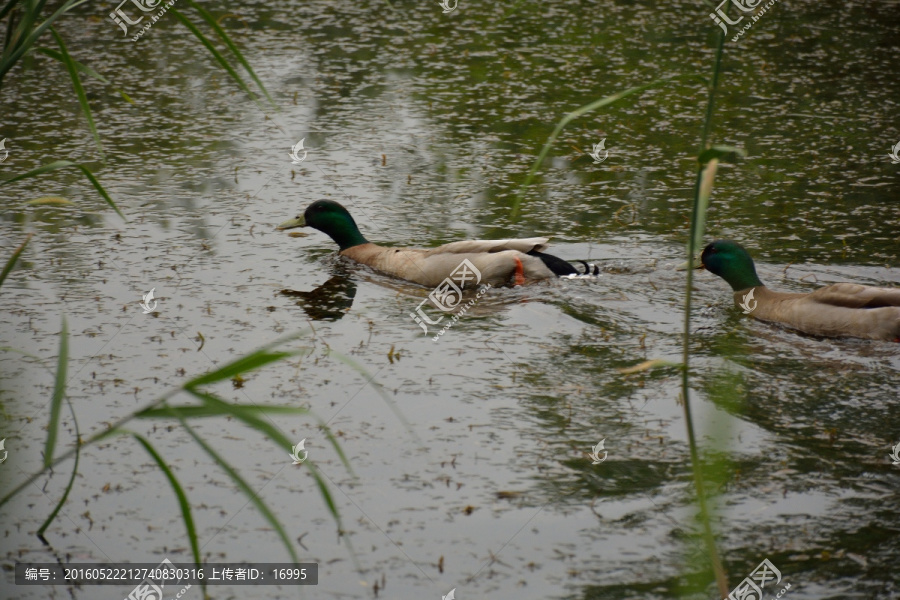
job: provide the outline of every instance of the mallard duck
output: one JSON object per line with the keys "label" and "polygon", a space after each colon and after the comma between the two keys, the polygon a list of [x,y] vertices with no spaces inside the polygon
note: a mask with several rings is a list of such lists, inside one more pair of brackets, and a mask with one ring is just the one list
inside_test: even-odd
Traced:
{"label": "mallard duck", "polygon": [[[577,269],[562,259],[542,252],[546,247],[548,239],[542,237],[519,239],[489,240],[475,240],[454,242],[431,249],[395,248],[375,245],[364,238],[350,213],[339,203],[328,200],[319,200],[308,206],[304,213],[279,225],[278,230],[285,230],[298,227],[312,227],[328,235],[340,248],[340,254],[389,275],[430,287],[435,287],[456,272],[465,259],[480,273],[480,280],[473,276],[461,278],[464,287],[473,287],[477,284],[489,284],[494,287],[512,284],[518,285],[561,276],[582,275]],[[595,265],[594,274],[599,273]]]}
{"label": "mallard duck", "polygon": [[758,278],[752,258],[742,246],[732,240],[717,240],[706,246],[701,255],[701,267],[724,279],[733,288],[735,305],[754,318],[783,324],[809,334],[834,337],[855,337],[900,342],[900,288],[882,288],[849,283],[832,284],[809,293],[783,293],[770,290]]}

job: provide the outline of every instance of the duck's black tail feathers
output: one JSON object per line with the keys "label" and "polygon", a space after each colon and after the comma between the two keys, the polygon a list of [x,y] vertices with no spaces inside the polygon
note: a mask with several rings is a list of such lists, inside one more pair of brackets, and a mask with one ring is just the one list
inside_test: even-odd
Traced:
{"label": "duck's black tail feathers", "polygon": [[599,268],[596,264],[590,264],[582,260],[578,262],[580,262],[584,265],[585,269],[584,273],[581,275],[588,276],[599,276],[600,273]]}
{"label": "duck's black tail feathers", "polygon": [[578,261],[585,265],[584,273],[579,272],[572,264],[555,256],[534,250],[527,253],[540,259],[552,272],[558,276],[599,275],[599,268],[595,265],[590,265],[584,261]]}

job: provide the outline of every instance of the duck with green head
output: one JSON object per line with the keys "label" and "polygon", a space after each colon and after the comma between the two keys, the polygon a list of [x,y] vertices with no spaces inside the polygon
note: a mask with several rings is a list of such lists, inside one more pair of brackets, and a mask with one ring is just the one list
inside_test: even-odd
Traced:
{"label": "duck with green head", "polygon": [[465,259],[479,271],[480,280],[473,277],[464,281],[465,287],[473,287],[477,284],[489,284],[494,287],[512,284],[518,285],[561,276],[580,275],[576,268],[562,259],[542,252],[547,246],[548,237],[495,240],[474,240],[454,242],[431,249],[395,248],[373,244],[363,236],[350,213],[339,203],[328,200],[319,200],[308,206],[302,214],[279,225],[279,231],[300,227],[312,227],[328,235],[339,246],[340,254],[389,275],[434,288],[453,274]]}
{"label": "duck with green head", "polygon": [[835,283],[808,293],[785,293],[772,291],[759,280],[752,258],[740,244],[730,240],[717,240],[706,246],[701,255],[702,267],[725,280],[733,288],[735,305],[754,318],[779,323],[809,334],[833,337],[855,337],[900,342],[900,288],[882,288],[849,283]]}

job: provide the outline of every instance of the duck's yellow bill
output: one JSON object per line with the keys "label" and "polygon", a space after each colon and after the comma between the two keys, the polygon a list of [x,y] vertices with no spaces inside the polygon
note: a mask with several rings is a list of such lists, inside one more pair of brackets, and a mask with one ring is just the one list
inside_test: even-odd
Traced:
{"label": "duck's yellow bill", "polygon": [[306,227],[305,217],[302,215],[292,219],[288,220],[284,222],[277,226],[277,230],[284,230],[296,228],[301,227]]}
{"label": "duck's yellow bill", "polygon": [[693,261],[686,261],[677,266],[676,267],[676,271],[685,271],[691,269],[705,269],[700,257],[695,257]]}

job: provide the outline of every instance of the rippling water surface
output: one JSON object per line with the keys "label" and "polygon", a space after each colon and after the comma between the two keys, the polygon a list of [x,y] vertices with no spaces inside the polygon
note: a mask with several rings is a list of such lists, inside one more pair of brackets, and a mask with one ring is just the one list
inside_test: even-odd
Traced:
{"label": "rippling water surface", "polygon": [[[320,563],[318,588],[253,588],[252,597],[371,598],[426,598],[490,598],[653,599],[718,597],[700,540],[677,371],[671,368],[626,375],[618,371],[649,359],[680,360],[685,238],[707,88],[695,79],[656,88],[580,118],[566,126],[513,220],[509,212],[524,175],[560,117],[585,103],[670,74],[712,72],[716,28],[704,3],[566,2],[491,4],[463,0],[447,15],[437,2],[204,3],[236,41],[274,97],[279,109],[261,108],[237,89],[173,15],[166,15],[136,43],[124,41],[102,5],[84,5],[59,25],[74,57],[102,72],[135,101],[130,105],[110,86],[85,78],[108,160],[102,164],[62,68],[41,54],[4,81],[0,131],[12,153],[0,167],[4,178],[59,158],[90,164],[129,220],[121,221],[76,172],[63,171],[1,188],[3,261],[30,231],[36,235],[3,287],[2,345],[27,353],[1,353],[0,402],[9,460],[1,466],[5,491],[41,466],[62,314],[71,332],[67,388],[84,438],[197,375],[292,332],[304,331],[298,355],[212,389],[233,402],[309,407],[334,433],[354,469],[348,472],[312,417],[276,417],[287,438],[301,440],[330,488],[343,520],[342,541],[307,468],[292,466],[286,449],[232,420],[197,421],[196,430],[239,471],[284,524],[302,559]],[[812,338],[741,317],[724,282],[703,271],[695,276],[692,399],[698,433],[708,463],[720,551],[733,588],[766,557],[777,566],[794,599],[897,598],[899,468],[887,456],[900,439],[898,347],[887,343]],[[763,281],[780,290],[807,291],[834,281],[900,286],[900,169],[886,154],[900,139],[897,3],[780,1],[737,42],[726,42],[711,140],[747,149],[745,161],[720,167],[707,224],[708,238],[732,237],[751,249]],[[34,534],[64,491],[71,463],[65,463],[2,510],[3,562],[191,561],[177,500],[153,460],[130,438],[118,437],[84,449],[73,491],[42,545]],[[601,277],[491,291],[436,342],[408,316],[429,292],[335,258],[335,245],[321,232],[293,238],[273,227],[323,197],[346,205],[371,241],[422,247],[471,238],[550,236],[557,256],[596,262]],[[270,525],[180,427],[162,420],[130,425],[153,442],[175,470],[191,501],[205,561],[288,561]],[[13,587],[7,570],[0,597],[122,599],[129,587]],[[60,445],[73,447],[74,423],[64,407]],[[610,158],[596,165],[586,152],[604,137]],[[27,205],[25,201],[48,195],[68,197],[73,205]],[[145,316],[137,303],[154,287],[158,311]],[[246,588],[213,588],[212,598],[246,598]],[[303,137],[308,157],[292,166],[288,151]],[[586,454],[603,438],[608,458],[597,466]]]}

